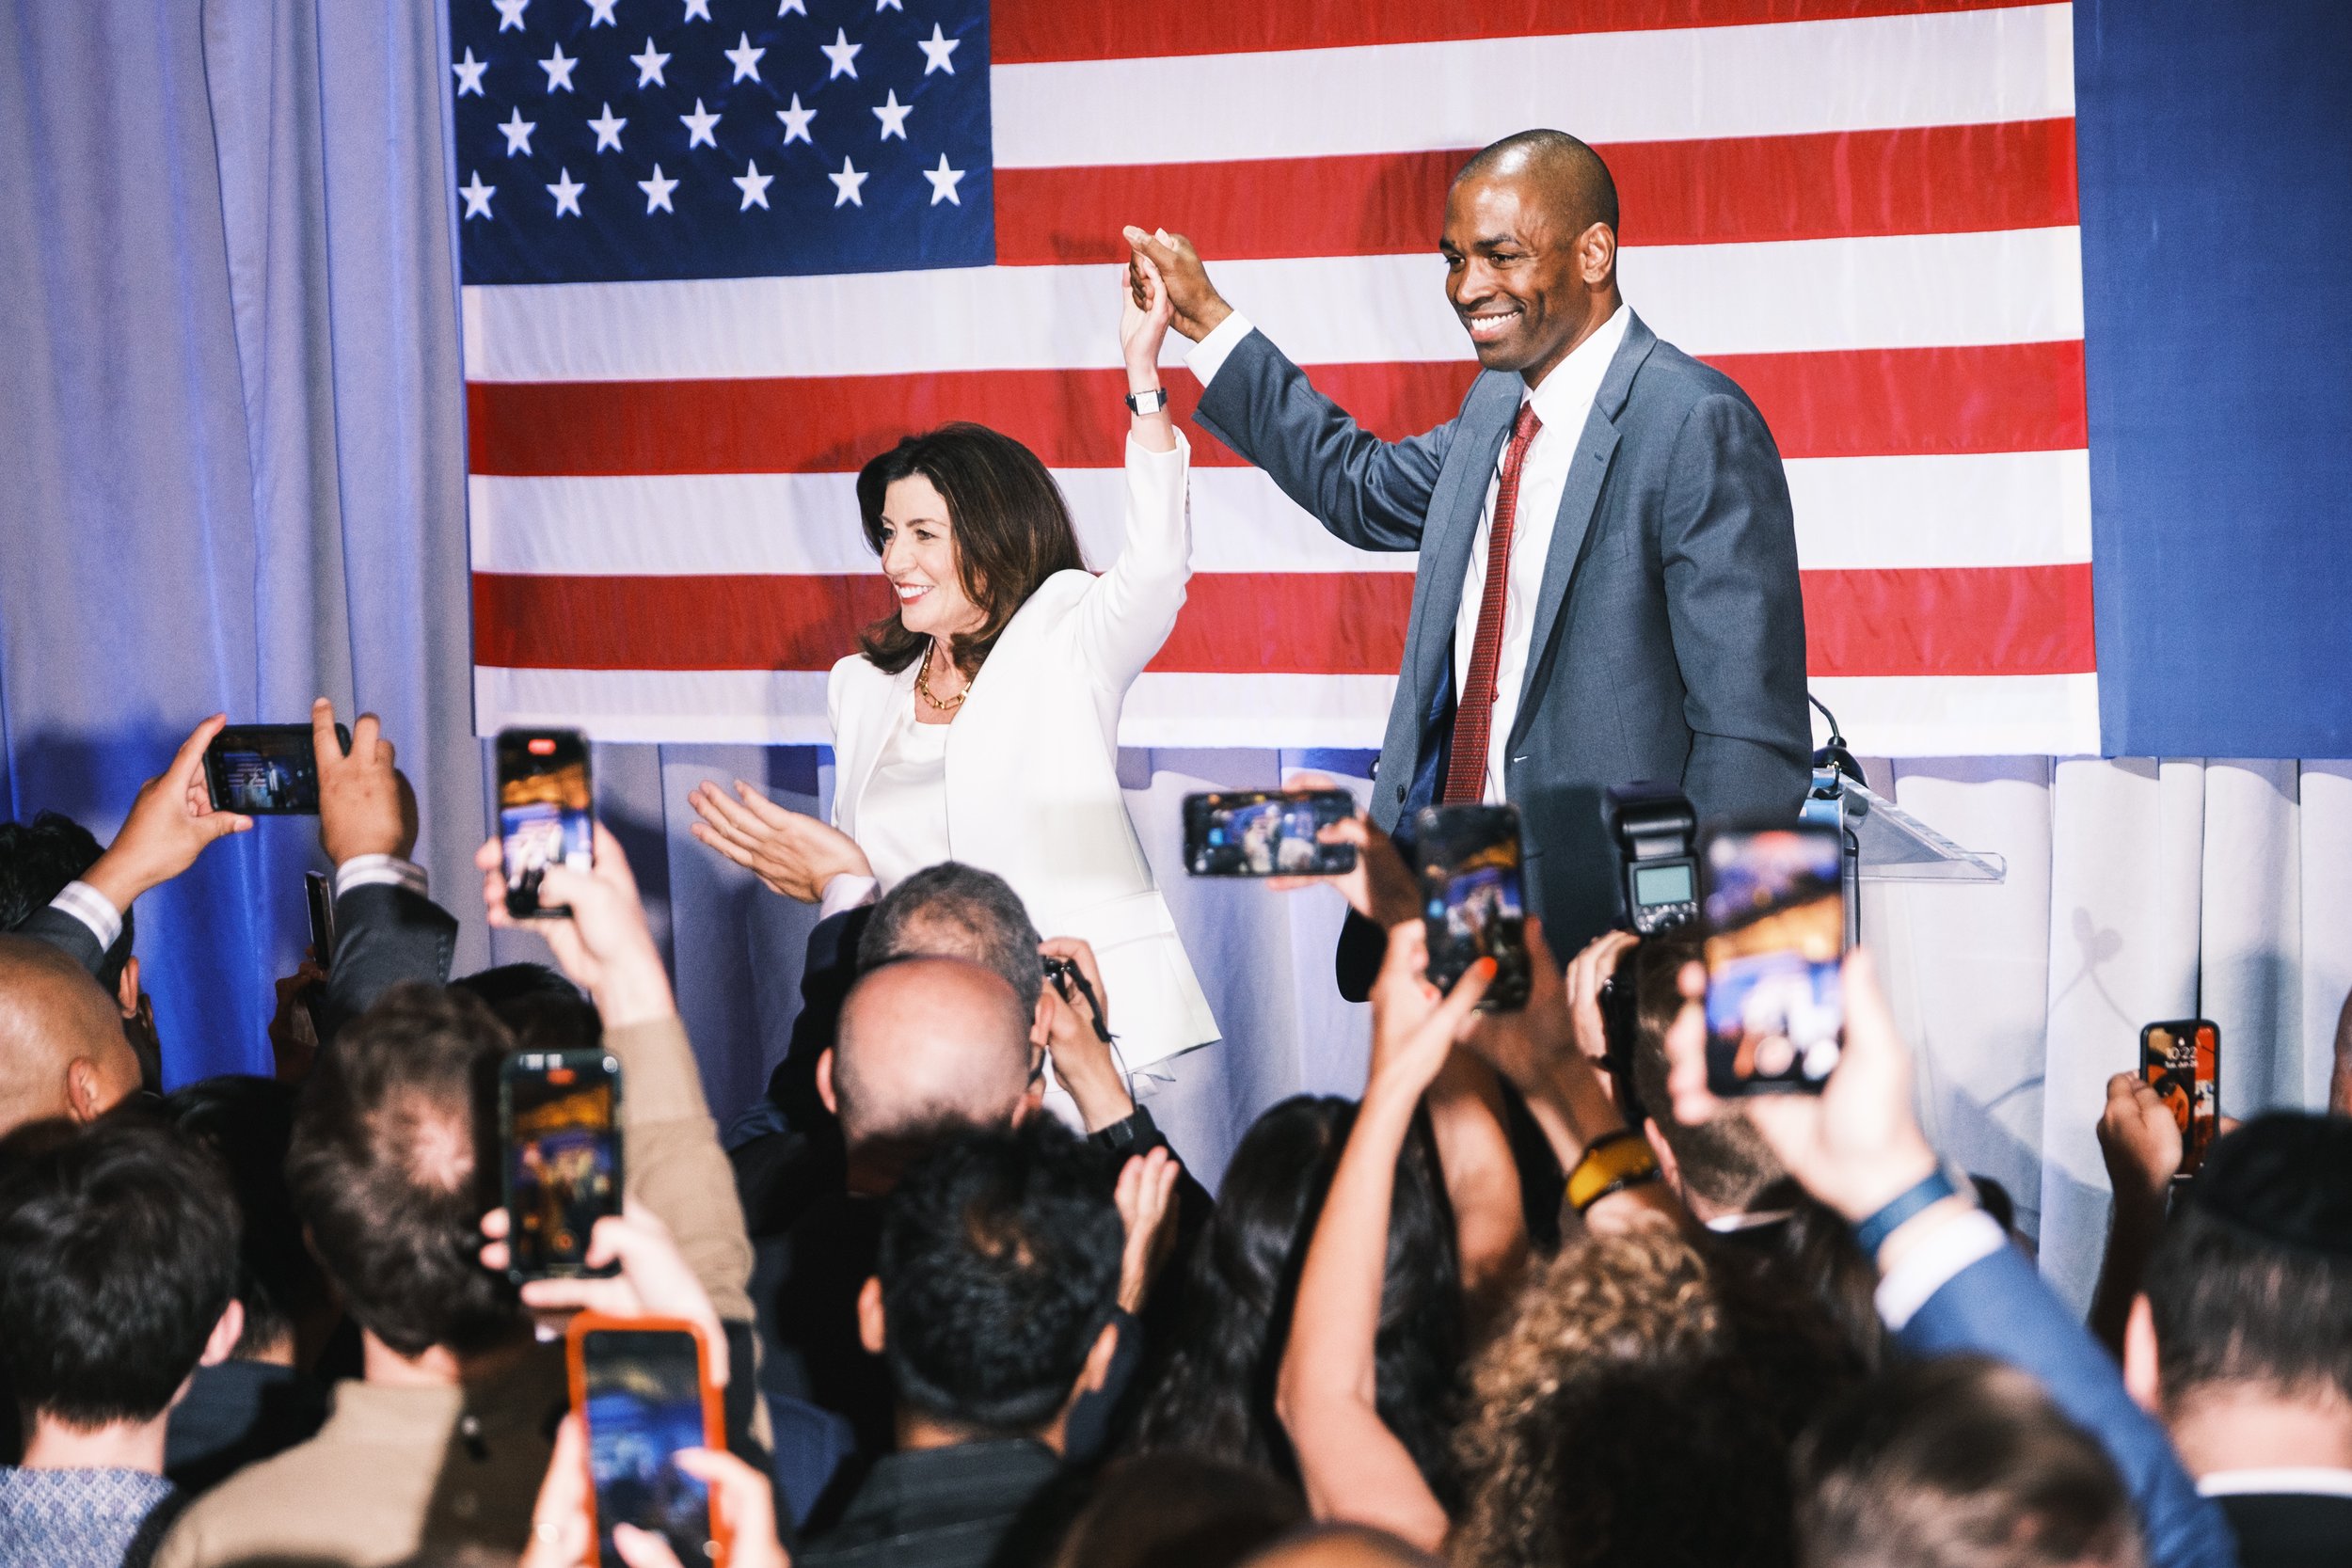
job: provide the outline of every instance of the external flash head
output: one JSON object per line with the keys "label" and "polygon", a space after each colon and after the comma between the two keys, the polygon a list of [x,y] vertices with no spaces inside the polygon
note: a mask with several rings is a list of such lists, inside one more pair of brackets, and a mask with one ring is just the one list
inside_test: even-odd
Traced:
{"label": "external flash head", "polygon": [[1639,782],[1607,791],[1608,822],[1620,850],[1623,900],[1631,929],[1646,937],[1694,922],[1698,912],[1695,845],[1696,813],[1689,800],[1675,786],[1650,782]]}

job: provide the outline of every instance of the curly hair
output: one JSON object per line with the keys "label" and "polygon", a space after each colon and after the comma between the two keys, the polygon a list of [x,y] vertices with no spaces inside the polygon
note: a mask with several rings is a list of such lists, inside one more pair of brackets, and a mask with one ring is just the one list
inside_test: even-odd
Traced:
{"label": "curly hair", "polygon": [[[1260,1468],[1296,1485],[1296,1463],[1272,1404],[1304,1256],[1356,1112],[1354,1101],[1298,1095],[1267,1110],[1246,1134],[1224,1176],[1215,1213],[1188,1258],[1181,1321],[1140,1415],[1134,1448],[1141,1452],[1181,1451]],[[1464,1339],[1460,1275],[1451,1212],[1425,1126],[1419,1123],[1399,1162],[1375,1355],[1377,1410],[1442,1499],[1456,1497],[1447,1434],[1457,1408]]]}
{"label": "curly hair", "polygon": [[1454,1568],[1576,1568],[1588,1564],[1781,1568],[1793,1560],[1788,1453],[1815,1406],[1859,1377],[1858,1359],[1809,1301],[1762,1284],[1751,1270],[1725,1266],[1663,1224],[1571,1244],[1526,1287],[1514,1317],[1477,1362],[1470,1376],[1471,1417],[1456,1434],[1456,1458],[1467,1497],[1449,1547]]}

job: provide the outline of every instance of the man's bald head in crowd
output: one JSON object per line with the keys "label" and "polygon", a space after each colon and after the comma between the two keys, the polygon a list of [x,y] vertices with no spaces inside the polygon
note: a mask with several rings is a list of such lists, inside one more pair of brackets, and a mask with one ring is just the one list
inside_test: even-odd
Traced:
{"label": "man's bald head in crowd", "polygon": [[93,1120],[138,1086],[139,1065],[123,1033],[119,1006],[79,966],[58,949],[29,938],[0,935],[0,1134],[40,1118],[64,1116],[78,1121]]}
{"label": "man's bald head in crowd", "polygon": [[820,1065],[820,1083],[851,1147],[949,1121],[996,1125],[1015,1118],[1030,1089],[1031,1016],[1004,977],[971,961],[946,957],[912,957],[885,962],[863,974],[843,1001],[834,1047]]}
{"label": "man's bald head in crowd", "polygon": [[1297,1532],[1248,1559],[1242,1568],[1438,1568],[1438,1560],[1389,1533],[1359,1525],[1335,1523],[1313,1526]]}
{"label": "man's bald head in crowd", "polygon": [[1591,147],[1572,135],[1551,129],[1534,129],[1504,137],[1479,151],[1456,173],[1454,187],[1488,180],[1511,179],[1537,197],[1545,210],[1573,234],[1600,222],[1614,231],[1620,222],[1617,190],[1606,164]]}

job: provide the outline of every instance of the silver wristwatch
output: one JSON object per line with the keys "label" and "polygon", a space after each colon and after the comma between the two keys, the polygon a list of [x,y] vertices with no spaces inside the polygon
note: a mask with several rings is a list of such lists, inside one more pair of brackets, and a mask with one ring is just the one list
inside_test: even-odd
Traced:
{"label": "silver wristwatch", "polygon": [[1124,401],[1135,415],[1143,417],[1161,412],[1168,406],[1168,399],[1164,388],[1155,387],[1147,390],[1126,394]]}

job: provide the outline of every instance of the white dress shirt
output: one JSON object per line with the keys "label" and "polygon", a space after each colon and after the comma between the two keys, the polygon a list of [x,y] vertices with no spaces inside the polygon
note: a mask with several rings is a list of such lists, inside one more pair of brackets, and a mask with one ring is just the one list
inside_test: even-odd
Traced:
{"label": "white dress shirt", "polygon": [[[334,887],[337,898],[356,886],[376,884],[404,886],[421,896],[429,896],[427,876],[422,865],[391,854],[366,854],[350,857],[337,867]],[[68,883],[51,902],[51,907],[75,918],[92,934],[102,951],[110,950],[121,934],[123,916],[102,893],[78,879]],[[319,955],[322,963],[331,955]]]}
{"label": "white dress shirt", "polygon": [[[1534,614],[1566,480],[1601,381],[1623,341],[1630,316],[1622,303],[1613,315],[1533,388],[1522,388],[1522,403],[1533,403],[1541,424],[1521,468],[1510,548],[1511,552],[1482,798],[1488,802],[1503,800],[1507,748],[1529,664]],[[1457,611],[1453,649],[1456,698],[1467,687],[1486,577],[1486,561],[1495,504],[1509,447],[1507,441],[1489,480]],[[1236,310],[1187,353],[1186,363],[1205,388],[1252,326]]]}

